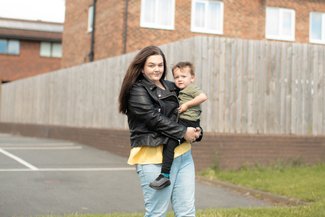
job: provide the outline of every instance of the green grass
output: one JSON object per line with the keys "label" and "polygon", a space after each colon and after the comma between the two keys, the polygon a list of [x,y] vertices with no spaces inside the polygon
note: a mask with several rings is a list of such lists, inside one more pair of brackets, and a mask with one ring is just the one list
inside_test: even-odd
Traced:
{"label": "green grass", "polygon": [[213,180],[213,179],[225,181],[235,184],[280,195],[298,199],[308,202],[307,204],[302,206],[282,207],[277,206],[269,208],[231,209],[224,209],[212,210],[211,214],[204,211],[202,216],[235,217],[308,217],[325,217],[325,164],[313,165],[314,166],[294,165],[287,165],[279,164],[271,167],[260,167],[244,168],[234,171],[226,171],[213,168],[207,170],[202,173],[203,176]]}
{"label": "green grass", "polygon": [[322,203],[315,203],[315,204],[296,207],[284,207],[262,208],[247,208],[225,209],[221,209],[205,210],[198,213],[197,217],[232,217],[325,217],[325,211],[324,202]]}
{"label": "green grass", "polygon": [[[279,164],[280,165],[269,167],[263,167],[245,168],[235,171],[224,171],[216,169],[209,169],[200,174],[211,179],[217,179],[252,188],[302,200],[307,201],[306,205],[286,207],[287,206],[278,206],[263,208],[242,208],[220,209],[214,209],[198,210],[197,217],[325,217],[325,164],[311,166],[295,165],[287,166]],[[66,215],[63,217],[142,217],[144,213],[115,213],[113,214],[99,215],[101,214],[84,215],[80,214]],[[167,217],[173,217],[173,213],[169,213]],[[48,217],[59,217],[57,216],[45,216]]]}
{"label": "green grass", "polygon": [[244,168],[237,171],[221,171],[217,169],[209,169],[202,173],[202,175],[211,179],[217,179],[248,187],[281,195],[295,198],[310,202],[318,201],[325,198],[325,164],[319,164],[321,165],[307,166],[288,166],[280,165],[269,167],[262,167]]}

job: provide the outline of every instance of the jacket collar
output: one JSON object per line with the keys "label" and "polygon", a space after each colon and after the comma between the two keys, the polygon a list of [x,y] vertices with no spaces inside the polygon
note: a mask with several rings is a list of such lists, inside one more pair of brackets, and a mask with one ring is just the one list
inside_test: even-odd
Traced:
{"label": "jacket collar", "polygon": [[[154,84],[154,83],[150,81],[145,77],[143,75],[143,77],[139,79],[139,82],[143,84],[143,85],[147,87],[152,91],[158,87]],[[167,90],[169,90],[168,84],[167,86],[165,80],[161,80],[161,82],[166,89]]]}

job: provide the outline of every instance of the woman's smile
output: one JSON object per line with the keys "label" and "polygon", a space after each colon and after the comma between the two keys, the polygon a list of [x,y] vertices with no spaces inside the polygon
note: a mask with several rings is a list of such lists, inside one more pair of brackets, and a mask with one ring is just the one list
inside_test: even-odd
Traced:
{"label": "woman's smile", "polygon": [[146,78],[155,83],[159,82],[160,84],[160,80],[164,71],[164,67],[163,58],[161,55],[151,55],[153,56],[149,56],[146,61],[144,66],[143,73],[144,74]]}

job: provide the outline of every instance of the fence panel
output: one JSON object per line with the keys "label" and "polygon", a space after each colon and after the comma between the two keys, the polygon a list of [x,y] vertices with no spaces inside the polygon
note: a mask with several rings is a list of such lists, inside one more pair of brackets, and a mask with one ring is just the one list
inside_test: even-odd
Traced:
{"label": "fence panel", "polygon": [[[216,37],[196,37],[161,46],[166,56],[168,64],[168,79],[172,81],[171,66],[179,61],[190,61],[194,63],[196,71],[196,82],[207,93],[209,100],[202,105],[203,110],[201,122],[205,132],[235,133],[284,134],[313,135],[325,135],[325,46],[277,42],[246,40]],[[122,80],[129,64],[136,52],[101,60],[5,84],[1,87],[1,112],[0,120],[4,122],[27,123],[81,127],[86,127],[123,129],[127,128],[127,121],[125,116],[118,113],[118,96]]]}

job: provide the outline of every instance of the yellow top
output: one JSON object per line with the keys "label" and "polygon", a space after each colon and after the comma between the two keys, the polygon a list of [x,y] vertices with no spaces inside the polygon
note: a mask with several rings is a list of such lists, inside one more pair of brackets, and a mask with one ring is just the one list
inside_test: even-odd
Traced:
{"label": "yellow top", "polygon": [[[128,159],[128,163],[129,165],[142,164],[158,164],[162,163],[162,157],[163,145],[159,145],[161,146],[153,147],[145,146],[139,147],[135,147],[131,149],[130,154]],[[186,142],[184,142],[175,148],[175,152],[174,157],[175,158],[185,153],[191,149],[191,144]]]}

